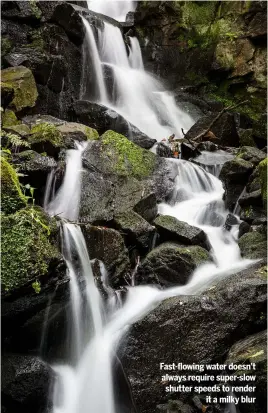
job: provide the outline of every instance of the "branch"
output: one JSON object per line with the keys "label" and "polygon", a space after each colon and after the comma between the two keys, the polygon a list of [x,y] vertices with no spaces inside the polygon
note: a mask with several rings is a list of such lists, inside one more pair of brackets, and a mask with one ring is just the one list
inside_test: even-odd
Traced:
{"label": "branch", "polygon": [[222,109],[221,112],[219,112],[217,116],[212,120],[207,129],[194,138],[193,137],[193,141],[196,141],[200,139],[206,135],[211,129],[211,128],[216,122],[226,111],[231,110],[235,108],[248,102],[248,100],[247,100],[240,102],[234,105],[231,105]]}
{"label": "branch", "polygon": [[183,128],[181,128],[182,134],[185,139],[189,142],[191,146],[195,149],[195,147],[193,143],[187,136],[185,133]]}

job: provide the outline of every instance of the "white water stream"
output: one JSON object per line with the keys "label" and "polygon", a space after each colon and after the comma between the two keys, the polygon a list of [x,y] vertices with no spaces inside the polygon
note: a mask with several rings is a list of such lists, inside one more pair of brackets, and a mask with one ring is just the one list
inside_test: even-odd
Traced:
{"label": "white water stream", "polygon": [[[116,355],[116,350],[130,326],[158,305],[163,299],[176,295],[196,294],[218,279],[248,266],[250,261],[242,260],[236,240],[235,228],[230,232],[224,231],[222,227],[228,212],[225,208],[222,200],[223,190],[221,182],[215,177],[198,166],[186,161],[177,160],[178,174],[175,189],[170,204],[160,204],[159,209],[160,213],[168,214],[201,228],[206,232],[212,247],[211,251],[214,262],[204,264],[194,272],[187,285],[161,290],[153,286],[129,287],[123,305],[109,286],[104,266],[101,266],[102,276],[109,299],[105,302],[102,298],[95,282],[85,241],[79,225],[67,223],[64,219],[75,221],[79,214],[80,192],[80,180],[83,146],[78,146],[77,150],[68,151],[65,177],[62,186],[47,207],[47,211],[52,215],[59,215],[63,220],[62,249],[67,266],[70,280],[70,304],[71,308],[69,345],[70,353],[66,364],[52,366],[57,374],[53,398],[53,413],[126,413],[114,395],[113,365]],[[84,21],[87,32],[87,38],[94,62],[99,93],[100,102],[114,108],[128,120],[148,135],[159,140],[165,138],[174,132],[179,136],[180,128],[189,129],[193,122],[191,118],[176,107],[173,96],[164,90],[160,82],[144,71],[139,45],[136,38],[130,39],[130,51],[128,55],[119,29],[107,23],[97,45],[90,25]],[[119,10],[114,2],[98,0],[89,3],[91,9],[111,16],[120,20],[125,18],[127,11],[134,7],[134,3],[127,0]],[[113,102],[103,92],[104,79],[102,71],[104,64],[112,68],[116,83],[116,91]],[[46,201],[52,198],[47,190]]]}
{"label": "white water stream", "polygon": [[[83,18],[86,31],[84,64],[89,64],[94,55],[93,69],[99,73],[95,76],[98,95],[97,102],[117,112],[133,125],[152,138],[160,141],[175,133],[176,137],[182,137],[182,128],[186,131],[193,125],[194,121],[189,115],[178,107],[171,92],[167,92],[160,81],[144,70],[140,46],[137,37],[129,37],[130,46],[126,47],[120,28],[104,21],[104,29],[98,29],[98,34],[95,38],[90,24]],[[89,8],[118,19],[116,8],[116,2],[100,1],[96,2],[88,2]],[[107,69],[112,73],[113,91],[112,95],[107,92],[112,86],[105,83],[105,73]],[[87,100],[91,93],[87,89],[85,79],[82,79],[81,98]],[[128,3],[135,2],[119,2],[121,10],[123,5],[129,7]],[[103,92],[106,86],[106,93]],[[112,6],[113,11],[109,10]]]}

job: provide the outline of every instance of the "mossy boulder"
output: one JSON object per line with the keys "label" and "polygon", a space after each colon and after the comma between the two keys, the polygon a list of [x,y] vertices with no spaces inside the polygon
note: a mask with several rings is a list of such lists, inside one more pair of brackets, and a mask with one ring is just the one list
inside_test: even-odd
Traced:
{"label": "mossy boulder", "polygon": [[59,154],[60,148],[64,147],[64,141],[62,136],[55,125],[48,123],[44,122],[39,124],[34,125],[31,129],[30,134],[27,139],[32,148],[33,149],[40,153],[45,152],[49,155],[53,156]]}
{"label": "mossy boulder", "polygon": [[260,162],[258,168],[260,176],[261,192],[264,206],[267,206],[267,160],[268,158],[267,158]]}
{"label": "mossy boulder", "polygon": [[146,257],[139,268],[138,273],[138,282],[143,284],[157,284],[162,286],[183,285],[187,283],[192,272],[201,264],[207,261],[210,261],[210,257],[207,251],[203,248],[199,246],[188,246],[186,247],[179,244],[166,242],[153,249]]}
{"label": "mossy boulder", "polygon": [[4,291],[11,291],[37,280],[46,275],[59,258],[59,253],[53,241],[56,229],[56,222],[48,217],[41,208],[24,208],[14,214],[2,217],[2,285]]}
{"label": "mossy boulder", "polygon": [[58,131],[63,135],[65,142],[67,139],[80,141],[93,140],[98,140],[99,136],[98,131],[94,129],[79,123],[71,122],[65,122],[64,124],[57,126]]}
{"label": "mossy boulder", "polygon": [[240,248],[242,257],[246,258],[255,259],[266,258],[267,254],[267,240],[265,235],[258,232],[249,232],[245,234],[239,239],[238,244]]}
{"label": "mossy boulder", "polygon": [[1,208],[2,212],[7,213],[7,214],[12,213],[26,205],[26,198],[22,193],[18,177],[16,172],[12,165],[3,157],[1,157]]}
{"label": "mossy boulder", "polygon": [[18,124],[16,125],[12,124],[14,125],[6,126],[4,127],[5,131],[14,134],[12,133],[17,134],[23,137],[24,137],[30,134],[30,130],[28,126],[24,124]]}
{"label": "mossy boulder", "polygon": [[8,106],[8,105],[12,100],[14,96],[14,90],[12,86],[6,83],[2,82],[0,83],[1,91],[1,104],[4,108]]}
{"label": "mossy boulder", "polygon": [[1,71],[1,75],[2,81],[14,89],[14,96],[12,100],[8,106],[16,112],[22,111],[22,109],[34,107],[38,96],[35,80],[31,70],[23,66],[18,66],[5,69]]}
{"label": "mossy boulder", "polygon": [[129,141],[126,137],[113,131],[107,131],[101,136],[102,150],[103,148],[102,157],[109,159],[111,171],[121,175],[131,175],[140,178],[148,176],[151,174],[155,166],[155,155],[147,150],[143,149]]}
{"label": "mossy boulder", "polygon": [[161,242],[166,241],[176,241],[186,245],[198,245],[206,249],[210,250],[210,245],[206,235],[202,229],[198,228],[190,225],[185,222],[179,220],[174,217],[166,215],[162,215],[157,217],[154,222],[160,237]]}
{"label": "mossy boulder", "polygon": [[6,109],[3,114],[2,119],[2,124],[3,128],[9,127],[15,125],[17,125],[21,123],[17,118],[14,112],[15,111],[9,110],[11,109]]}
{"label": "mossy boulder", "polygon": [[257,149],[259,148],[248,146],[242,146],[238,152],[237,157],[245,160],[250,162],[254,165],[258,165],[260,162],[266,158],[266,154],[261,150]]}
{"label": "mossy boulder", "polygon": [[253,130],[251,129],[240,129],[239,132],[239,142],[241,147],[246,146],[256,147],[256,144],[253,137]]}

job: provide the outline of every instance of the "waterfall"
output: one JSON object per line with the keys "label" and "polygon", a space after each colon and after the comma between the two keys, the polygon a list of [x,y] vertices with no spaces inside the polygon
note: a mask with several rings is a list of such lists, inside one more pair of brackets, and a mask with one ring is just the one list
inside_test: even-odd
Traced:
{"label": "waterfall", "polygon": [[[187,130],[193,125],[194,121],[187,113],[177,107],[172,93],[167,91],[159,80],[144,70],[140,46],[137,37],[129,37],[130,45],[128,49],[125,43],[120,28],[110,23],[104,22],[104,28],[98,30],[97,42],[91,29],[90,36],[88,35],[90,26],[88,22],[83,18],[87,33],[85,41],[88,45],[87,48],[92,50],[92,56],[95,55],[93,65],[96,73],[95,78],[98,89],[103,91],[104,85],[104,76],[105,70],[109,69],[112,73],[114,81],[112,98],[108,99],[107,86],[106,87],[106,93],[99,93],[99,97],[98,102],[116,111],[128,121],[150,137],[159,141],[167,138],[174,133],[178,138],[182,137],[181,129]],[[85,89],[86,80],[84,78],[86,71],[85,67],[82,81],[83,89]],[[84,96],[88,98],[90,91],[84,90]],[[89,7],[94,11],[90,1]],[[84,65],[89,63],[84,60]]]}
{"label": "waterfall", "polygon": [[91,0],[87,1],[89,9],[98,13],[100,13],[113,18],[118,21],[122,22],[126,20],[126,16],[130,11],[134,11],[136,7],[135,1],[127,0],[122,1],[108,0]]}

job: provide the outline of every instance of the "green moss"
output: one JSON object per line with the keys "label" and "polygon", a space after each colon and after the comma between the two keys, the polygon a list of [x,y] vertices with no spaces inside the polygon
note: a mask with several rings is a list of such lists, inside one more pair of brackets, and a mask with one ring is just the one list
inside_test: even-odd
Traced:
{"label": "green moss", "polygon": [[11,126],[18,125],[21,123],[17,118],[15,114],[12,110],[8,109],[6,109],[2,117],[2,122],[3,128]]}
{"label": "green moss", "polygon": [[21,136],[26,136],[30,134],[30,128],[25,124],[19,124],[15,125],[13,124],[9,126],[5,125],[4,128],[5,128],[7,132],[15,133]]}
{"label": "green moss", "polygon": [[33,15],[39,20],[40,19],[42,15],[41,11],[37,5],[36,2],[36,0],[29,0],[30,7]]}
{"label": "green moss", "polygon": [[4,56],[9,53],[9,52],[12,48],[12,43],[10,39],[6,37],[2,36],[1,39],[1,52],[2,56]]}
{"label": "green moss", "polygon": [[267,207],[267,160],[268,158],[267,158],[260,162],[260,163],[258,167],[260,175],[261,190],[263,202],[266,207]]}
{"label": "green moss", "polygon": [[217,5],[217,2],[211,1],[213,2],[204,2],[184,1],[182,7],[180,3],[175,2],[175,7],[181,7],[182,14],[182,21],[185,27],[189,27],[196,26],[200,31],[201,27],[200,26],[204,26],[209,24],[213,21]]}
{"label": "green moss", "polygon": [[210,260],[208,252],[203,248],[199,246],[190,246],[192,247],[178,248],[179,252],[187,258],[191,258],[195,263],[197,266],[206,261],[208,261]]}
{"label": "green moss", "polygon": [[21,208],[25,206],[27,201],[25,196],[22,193],[18,177],[16,172],[12,166],[5,158],[1,157],[1,208],[2,212],[8,213],[12,213]]}
{"label": "green moss", "polygon": [[148,176],[153,170],[155,166],[155,155],[151,152],[147,150],[143,149],[138,146],[134,144],[125,137],[113,131],[106,131],[102,136],[102,141],[103,145],[108,147],[108,152],[106,149],[106,153],[109,153],[109,146],[112,151],[110,156],[115,156],[114,163],[115,171],[123,175],[133,175],[137,177],[141,177]]}
{"label": "green moss", "polygon": [[240,133],[239,134],[239,138],[240,146],[249,146],[256,147],[256,145],[254,139],[252,135],[252,129],[247,129],[249,130],[244,130]]}
{"label": "green moss", "polygon": [[65,145],[64,144],[63,139],[61,134],[55,126],[51,124],[44,122],[46,123],[41,123],[33,126],[31,129],[31,133],[28,138],[29,143],[32,144],[49,141],[48,142],[52,143],[52,145],[57,147]]}
{"label": "green moss", "polygon": [[32,47],[41,51],[43,51],[45,47],[45,42],[43,38],[40,30],[33,30],[30,35],[30,38],[31,42],[28,46]]}
{"label": "green moss", "polygon": [[14,90],[14,96],[12,101],[8,106],[16,112],[28,107],[32,107],[35,105],[38,94],[36,86],[35,80],[31,71],[27,68],[23,66],[15,66],[17,67],[12,67],[2,70],[1,73],[2,81],[7,84],[11,86]]}
{"label": "green moss", "polygon": [[245,234],[239,239],[238,244],[240,248],[241,252],[241,255],[246,258],[254,259],[265,258],[267,254],[267,244],[266,237],[265,235],[258,232],[250,232]]}
{"label": "green moss", "polygon": [[86,126],[85,128],[85,132],[88,140],[97,140],[99,139],[99,135],[97,131],[97,130],[94,129]]}
{"label": "green moss", "polygon": [[[5,291],[9,291],[22,286],[38,278],[43,275],[47,274],[50,262],[58,257],[58,253],[56,247],[51,243],[47,232],[43,226],[33,218],[33,208],[25,208],[12,215],[2,217],[2,261],[1,265],[2,271],[2,284]],[[50,225],[48,217],[39,209],[34,209],[34,216],[47,225]]]}

